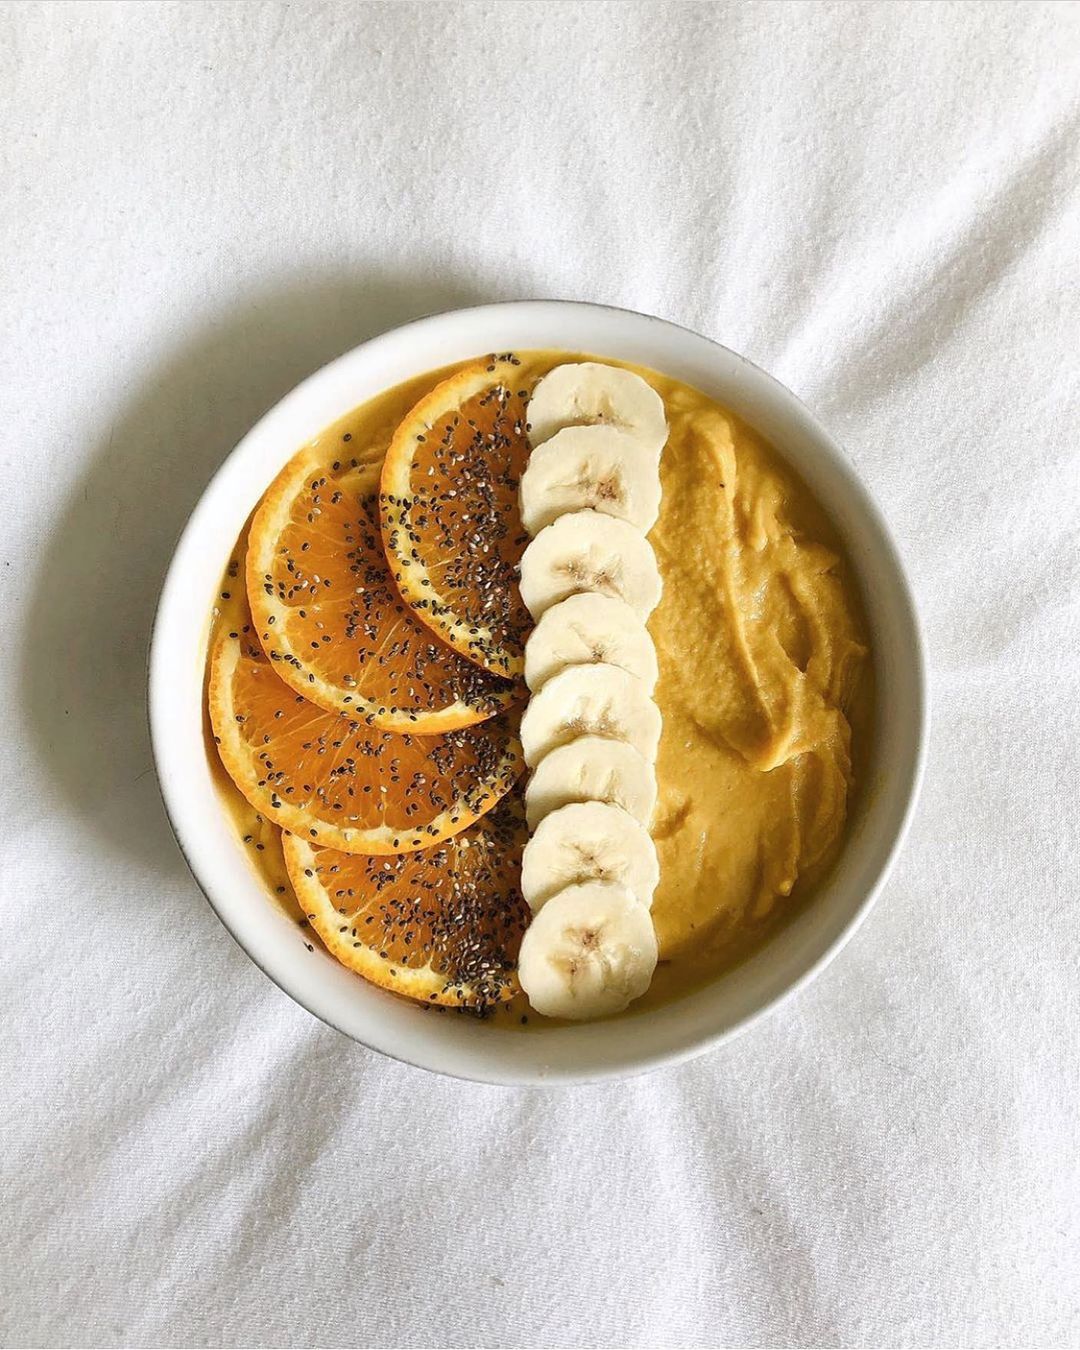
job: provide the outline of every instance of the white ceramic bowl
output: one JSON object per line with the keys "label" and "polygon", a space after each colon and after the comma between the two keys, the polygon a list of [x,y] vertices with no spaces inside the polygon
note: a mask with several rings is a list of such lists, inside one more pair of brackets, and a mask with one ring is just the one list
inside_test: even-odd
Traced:
{"label": "white ceramic bowl", "polygon": [[[886,880],[914,809],[926,744],[926,687],[917,614],[898,553],[878,510],[835,442],[791,392],[743,358],[706,338],[657,318],[595,305],[555,301],[526,301],[455,311],[419,320],[366,342],[310,377],[262,418],[227,459],[204,493],[179,542],[164,585],[153,634],[149,667],[149,721],[161,790],[173,829],[194,876],[227,928],[256,963],[287,993],[321,1019],[368,1046],[418,1066],[465,1078],[504,1084],[561,1084],[619,1077],[688,1058],[720,1044],[816,975],[850,936]],[[825,888],[799,916],[736,971],[668,1006],[625,1020],[519,1034],[462,1017],[428,1013],[366,984],[319,949],[308,951],[304,932],[278,910],[261,886],[216,796],[203,741],[203,675],[209,616],[227,558],[251,509],[276,473],[305,442],[349,410],[410,377],[487,351],[550,347],[640,363],[691,384],[737,412],[776,446],[816,493],[845,538],[862,587],[872,632],[878,704],[870,780],[858,794],[845,849]]]}

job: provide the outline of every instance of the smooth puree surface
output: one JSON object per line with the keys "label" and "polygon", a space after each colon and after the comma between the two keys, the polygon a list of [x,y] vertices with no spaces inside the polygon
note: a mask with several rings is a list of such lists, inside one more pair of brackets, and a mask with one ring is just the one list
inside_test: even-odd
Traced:
{"label": "smooth puree surface", "polygon": [[[849,800],[871,728],[871,665],[857,588],[834,530],[807,488],[755,433],[700,392],[652,371],[634,367],[665,400],[670,430],[661,465],[663,494],[659,520],[650,535],[664,583],[663,597],[649,624],[661,671],[655,696],[664,720],[657,769],[659,796],[652,829],[662,870],[653,910],[661,957],[650,992],[629,1011],[652,1007],[721,974],[753,951],[812,894],[843,843]],[[342,454],[369,463],[382,457],[399,421],[416,401],[456,367],[427,374],[379,395],[322,432],[315,443],[340,445]],[[260,820],[221,771],[221,791],[271,895],[302,923],[303,919],[289,890],[274,826]],[[222,587],[214,623],[234,622],[242,586],[242,540]],[[522,352],[518,375],[526,388],[558,363],[589,358],[558,352]],[[521,1024],[516,1005],[509,1020]]]}

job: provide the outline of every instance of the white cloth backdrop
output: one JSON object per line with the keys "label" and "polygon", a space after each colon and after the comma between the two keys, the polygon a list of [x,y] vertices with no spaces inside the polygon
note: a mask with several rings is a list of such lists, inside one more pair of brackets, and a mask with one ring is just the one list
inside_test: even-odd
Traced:
{"label": "white cloth backdrop", "polygon": [[[1080,416],[1080,8],[1055,4],[271,4],[9,4],[0,9],[0,568],[3,628],[0,1334],[5,1344],[595,1346],[1080,1344],[1080,909],[1078,791]],[[921,597],[935,688],[927,791],[901,865],[871,919],[820,983],[724,1052],[628,1084],[548,1093],[467,1086],[393,1064],[323,1027],[269,983],[227,936],[183,867],[157,800],[144,721],[143,654],[159,581],[177,531],[212,470],[256,416],[314,367],[384,327],[437,308],[523,295],[596,299],[672,317],[741,350],[802,394],[841,438],[893,523]]]}

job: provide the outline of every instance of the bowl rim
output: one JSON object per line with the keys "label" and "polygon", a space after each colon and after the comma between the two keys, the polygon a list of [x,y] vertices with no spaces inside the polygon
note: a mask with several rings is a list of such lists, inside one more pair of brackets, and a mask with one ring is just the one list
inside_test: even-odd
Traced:
{"label": "bowl rim", "polygon": [[[392,1059],[459,1080],[505,1086],[567,1086],[634,1077],[659,1068],[684,1063],[731,1041],[787,1002],[825,970],[855,934],[888,881],[905,842],[917,808],[928,757],[930,702],[923,627],[908,573],[886,518],[838,442],[794,392],[751,360],[688,326],[640,311],[581,300],[519,299],[436,311],[377,333],[314,371],[268,409],[231,450],[211,476],[180,533],[166,569],[147,648],[147,719],[159,793],[178,848],[201,893],[240,948],[285,994],[316,1018],[357,1042]],[[716,357],[753,374],[783,409],[796,413],[828,453],[846,492],[877,537],[908,627],[912,711],[915,735],[900,815],[873,879],[836,933],[798,975],[736,1019],[681,1046],[628,1057],[581,1072],[563,1069],[510,1071],[455,1067],[422,1050],[423,1037],[416,1037],[414,1052],[361,1036],[255,952],[245,926],[236,922],[215,896],[215,880],[195,841],[185,837],[181,804],[172,785],[163,649],[184,579],[183,557],[228,471],[246,445],[255,440],[286,404],[297,404],[332,370],[372,354],[383,344],[438,326],[516,311],[550,311],[553,307],[654,324],[708,345]],[[869,618],[872,606],[860,579]],[[775,446],[781,457],[786,458],[783,445]]]}

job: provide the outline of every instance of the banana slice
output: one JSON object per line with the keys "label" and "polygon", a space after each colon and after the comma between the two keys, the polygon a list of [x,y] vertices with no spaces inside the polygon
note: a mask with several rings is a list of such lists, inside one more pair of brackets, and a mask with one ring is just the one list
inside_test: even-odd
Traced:
{"label": "banana slice", "polygon": [[525,847],[522,860],[521,891],[533,911],[538,911],[550,898],[568,886],[591,882],[622,884],[648,910],[660,877],[657,853],[649,833],[642,824],[619,806],[596,801],[567,804],[544,818]]}
{"label": "banana slice", "polygon": [[644,625],[631,608],[620,598],[584,592],[571,596],[547,609],[527,640],[525,648],[525,682],[534,694],[554,675],[567,666],[602,662],[617,666],[640,679],[647,693],[652,694],[658,678],[657,656],[653,642]]}
{"label": "banana slice", "polygon": [[620,1012],[648,989],[659,956],[651,915],[624,886],[596,882],[568,887],[549,900],[534,918],[522,940],[518,965],[519,980],[534,1010],[545,1016],[577,1020],[601,1017]]}
{"label": "banana slice", "polygon": [[628,522],[589,509],[563,515],[537,535],[525,549],[520,566],[520,589],[523,601],[535,621],[550,607],[576,593],[590,591],[623,599],[640,619],[646,619],[660,599],[661,583],[654,553],[643,534]]}
{"label": "banana slice", "polygon": [[647,828],[656,803],[657,785],[653,765],[632,746],[624,742],[593,736],[584,736],[554,750],[543,759],[531,777],[524,794],[528,829],[534,832],[545,817],[571,802],[598,801],[620,806]]}
{"label": "banana slice", "polygon": [[568,667],[550,679],[542,690],[531,698],[522,719],[520,733],[526,765],[532,769],[551,751],[581,736],[598,736],[629,743],[651,763],[655,762],[661,731],[661,714],[640,681],[617,666],[602,663]]}
{"label": "banana slice", "polygon": [[661,494],[658,461],[637,439],[612,426],[567,426],[532,452],[520,485],[522,523],[532,537],[563,514],[589,508],[627,521],[646,534],[658,517]]}
{"label": "banana slice", "polygon": [[527,407],[530,445],[536,448],[564,428],[601,423],[619,428],[633,436],[643,448],[658,457],[667,439],[668,431],[663,400],[649,384],[631,371],[594,362],[584,362],[558,366],[537,383]]}

